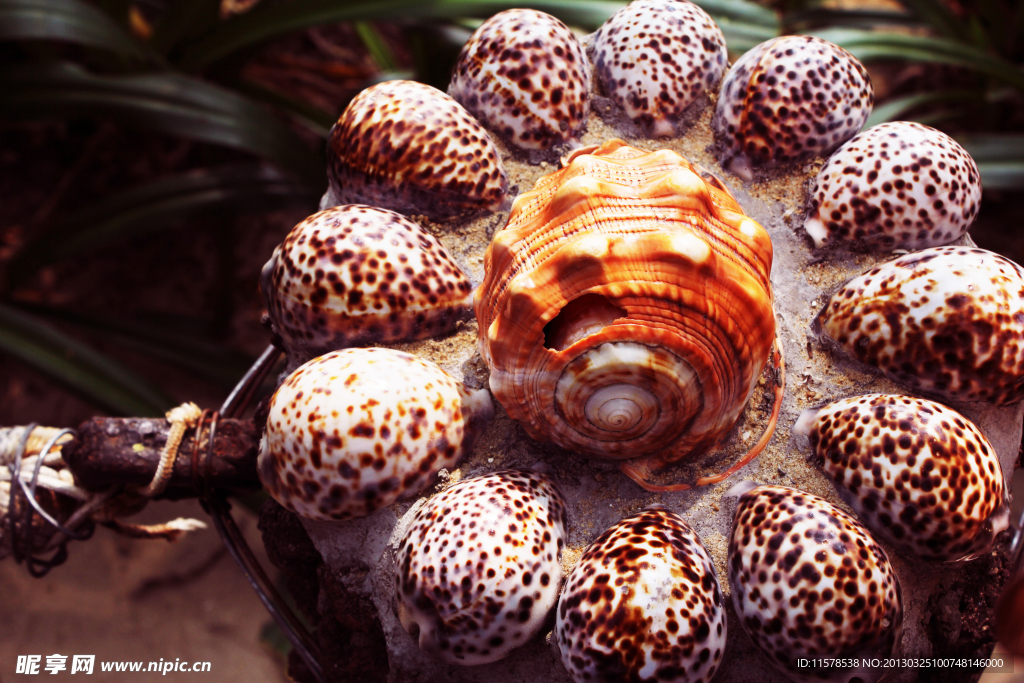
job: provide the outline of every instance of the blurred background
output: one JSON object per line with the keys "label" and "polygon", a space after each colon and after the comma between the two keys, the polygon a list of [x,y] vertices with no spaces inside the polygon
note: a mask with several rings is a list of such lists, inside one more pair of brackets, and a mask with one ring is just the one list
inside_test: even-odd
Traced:
{"label": "blurred background", "polygon": [[[185,400],[217,406],[270,339],[260,320],[263,308],[257,287],[259,269],[292,226],[314,211],[326,185],[324,146],[329,128],[357,91],[382,80],[411,77],[445,90],[458,51],[481,20],[509,7],[531,7],[554,14],[582,34],[592,31],[626,3],[597,0],[442,0],[0,0],[0,425],[39,424],[73,427],[95,415],[158,415]],[[979,165],[984,191],[981,213],[970,234],[978,244],[1024,263],[1024,1],[1006,0],[697,0],[723,28],[732,60],[763,40],[791,32],[818,35],[847,49],[868,65],[877,98],[868,126],[891,120],[915,120],[945,130],[967,148]],[[211,530],[175,545],[125,540],[101,529],[88,544],[72,544],[70,563],[39,582],[11,562],[0,563],[0,578],[9,597],[0,606],[0,681],[12,675],[15,655],[65,653],[84,648],[108,659],[184,658],[209,661],[251,681],[285,681],[282,639]],[[173,516],[205,517],[197,505],[164,503],[145,512],[154,522]],[[254,517],[235,505],[253,548],[260,548]],[[985,680],[1024,680],[1024,665],[1016,676]]]}

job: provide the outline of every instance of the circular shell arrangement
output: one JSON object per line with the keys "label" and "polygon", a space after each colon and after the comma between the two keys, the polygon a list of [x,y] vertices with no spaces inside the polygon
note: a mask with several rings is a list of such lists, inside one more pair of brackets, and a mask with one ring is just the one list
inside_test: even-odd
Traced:
{"label": "circular shell arrangement", "polygon": [[785,36],[764,42],[744,54],[731,68],[723,81],[712,124],[716,139],[721,146],[723,165],[742,178],[751,180],[754,167],[767,167],[808,160],[816,155],[826,155],[859,132],[870,114],[873,104],[873,91],[869,76],[862,64],[848,52],[829,42],[810,36]]}
{"label": "circular shell arrangement", "polygon": [[464,108],[441,91],[416,82],[398,80],[384,82],[361,91],[345,109],[331,131],[328,142],[328,176],[333,194],[338,203],[365,204],[390,209],[406,215],[424,215],[434,220],[462,218],[501,206],[508,188],[507,176],[498,153],[486,131]]}
{"label": "circular shell arrangement", "polygon": [[257,467],[262,484],[278,503],[301,516],[322,521],[341,520],[365,516],[380,508],[414,496],[432,483],[441,468],[452,468],[460,462],[493,415],[493,405],[486,390],[470,391],[436,366],[411,355],[387,348],[339,350],[316,358],[294,371],[275,392],[269,405],[266,430],[260,445]]}
{"label": "circular shell arrangement", "polygon": [[[795,681],[880,681],[891,671],[883,667],[861,666],[863,661],[897,654],[903,634],[903,603],[899,581],[884,551],[858,521],[824,499],[790,488],[779,486],[759,486],[744,493],[737,504],[729,550],[728,569],[732,603],[742,625],[751,640],[784,675]],[[828,661],[824,668],[799,665],[799,659]],[[840,661],[855,662],[853,667],[839,666]]]}
{"label": "circular shell arrangement", "polygon": [[579,42],[569,28],[555,17],[535,10],[511,9],[494,16],[481,25],[462,49],[448,88],[448,93],[487,127],[516,147],[528,150],[548,150],[580,137],[590,110],[590,66]]}
{"label": "circular shell arrangement", "polygon": [[679,516],[659,506],[649,508],[614,525],[595,540],[576,564],[559,599],[554,635],[564,664],[575,682],[616,683],[623,681],[663,681],[671,683],[693,683],[711,680],[723,657],[726,640],[726,615],[724,602],[712,561],[696,533]]}
{"label": "circular shell arrangement", "polygon": [[403,216],[390,211],[359,205],[342,205],[315,214],[296,225],[263,268],[261,286],[274,329],[298,364],[321,354],[345,347],[419,339],[451,333],[459,320],[470,315],[472,288],[467,278],[437,239]]}
{"label": "circular shell arrangement", "polygon": [[832,155],[817,175],[812,197],[812,209],[804,227],[818,248],[839,242],[861,241],[878,250],[900,249],[913,250],[948,244],[964,234],[976,218],[980,205],[982,189],[978,169],[974,161],[955,140],[935,129],[914,122],[892,122],[876,126],[856,136]]}
{"label": "circular shell arrangement", "polygon": [[666,137],[674,135],[676,127],[684,113],[693,103],[717,85],[728,65],[725,41],[720,29],[706,12],[693,3],[674,0],[635,0],[616,13],[595,33],[592,44],[595,73],[602,91],[637,125],[650,137]]}
{"label": "circular shell arrangement", "polygon": [[909,553],[932,560],[955,561],[972,559],[990,551],[997,534],[1009,526],[1009,504],[1002,469],[994,448],[971,421],[937,402],[909,397],[872,394],[834,401],[820,408],[805,411],[794,430],[807,434],[817,462],[835,483],[851,507],[876,536]]}
{"label": "circular shell arrangement", "polygon": [[490,389],[508,413],[534,438],[602,457],[620,458],[656,457],[659,464],[714,446],[736,422],[768,358],[776,334],[769,281],[773,249],[766,232],[745,214],[718,181],[705,181],[686,160],[671,151],[643,152],[615,139],[596,149],[578,150],[562,170],[539,179],[534,190],[516,198],[506,229],[496,234],[485,256],[485,278],[475,298],[482,356],[490,367]]}
{"label": "circular shell arrangement", "polygon": [[965,402],[982,401],[1003,405],[1017,402],[1024,398],[1024,272],[1018,265],[994,253],[981,249],[965,247],[937,247],[906,255],[876,267],[845,284],[830,299],[817,318],[815,326],[857,360],[881,370],[893,380],[947,400]]}
{"label": "circular shell arrangement", "polygon": [[561,562],[567,527],[565,503],[553,477],[538,471],[505,470],[462,481],[433,497],[416,513],[398,549],[398,574],[396,578],[401,622],[426,654],[452,664],[475,665],[498,661],[533,637],[541,628],[558,597],[563,575]]}

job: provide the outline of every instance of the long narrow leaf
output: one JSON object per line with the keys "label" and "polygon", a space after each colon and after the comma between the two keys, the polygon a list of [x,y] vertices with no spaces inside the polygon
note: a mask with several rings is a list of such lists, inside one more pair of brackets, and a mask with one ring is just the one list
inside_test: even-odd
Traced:
{"label": "long narrow leaf", "polygon": [[[335,0],[296,0],[288,3],[278,4],[265,3],[246,14],[225,22],[185,52],[180,64],[186,70],[199,70],[245,47],[256,44],[278,35],[316,25],[350,21],[392,20],[396,17],[411,19],[452,19],[466,17],[487,18],[503,10],[515,7],[531,8],[547,12],[572,25],[594,30],[626,3],[609,0],[527,0],[520,2],[513,0],[358,0],[342,3]],[[746,0],[699,0],[699,4],[712,14],[728,17],[777,30],[778,20],[774,13]]]}
{"label": "long narrow leaf", "polygon": [[1014,65],[969,44],[943,38],[915,35],[907,35],[883,32],[872,32],[849,29],[834,29],[813,32],[818,36],[830,41],[846,49],[859,59],[866,62],[879,59],[912,60],[950,64],[964,67],[1024,90],[1024,72]]}
{"label": "long narrow leaf", "polygon": [[865,125],[865,129],[888,121],[905,120],[906,113],[920,106],[942,102],[974,102],[981,101],[984,97],[984,93],[976,91],[958,90],[956,91],[942,91],[916,94],[900,97],[875,106]]}
{"label": "long narrow leaf", "polygon": [[300,100],[258,83],[245,79],[238,79],[231,83],[232,87],[250,97],[267,103],[282,110],[293,120],[317,135],[326,139],[331,128],[337,119],[337,114],[332,114],[304,100]]}
{"label": "long narrow leaf", "polygon": [[920,26],[920,19],[908,13],[883,10],[857,10],[816,7],[789,13],[785,17],[785,24],[789,29],[812,26],[868,28],[879,26],[909,25]]}
{"label": "long narrow leaf", "polygon": [[377,30],[371,22],[360,21],[353,24],[356,32],[365,47],[379,70],[385,72],[399,69],[398,61],[391,48]]}
{"label": "long narrow leaf", "polygon": [[126,56],[142,57],[145,53],[143,47],[107,15],[95,7],[79,0],[0,0],[0,40],[52,40],[63,41],[105,50]]}
{"label": "long narrow leaf", "polygon": [[242,150],[269,160],[315,187],[325,184],[324,164],[288,126],[260,106],[239,95],[198,79],[171,73],[137,76],[100,76],[92,74],[73,64],[57,63],[5,69],[0,74],[0,118],[20,120],[59,117],[108,116],[133,126]]}
{"label": "long narrow leaf", "polygon": [[720,18],[718,22],[725,38],[728,50],[734,53],[743,53],[761,43],[778,36],[778,31],[756,24],[734,21],[724,20]]}
{"label": "long narrow leaf", "polygon": [[0,351],[18,358],[115,414],[125,415],[160,416],[174,404],[172,399],[130,371],[104,355],[35,318],[4,304],[0,304]]}
{"label": "long narrow leaf", "polygon": [[10,277],[16,283],[43,266],[71,256],[78,256],[113,242],[172,227],[184,227],[189,219],[212,210],[248,210],[279,207],[291,203],[302,202],[314,210],[318,195],[309,188],[258,164],[243,164],[212,170],[206,169],[161,179],[114,195],[64,220],[32,243],[10,263]]}
{"label": "long narrow leaf", "polygon": [[226,389],[232,388],[251,365],[254,358],[231,350],[204,337],[201,328],[201,321],[161,315],[159,320],[146,321],[136,314],[129,319],[71,311],[55,308],[18,304],[18,308],[35,316],[56,322],[73,325],[89,332],[100,334],[116,343],[177,366],[205,380],[217,382]]}
{"label": "long narrow leaf", "polygon": [[167,11],[155,28],[149,42],[152,48],[162,54],[167,54],[182,40],[208,31],[219,22],[220,0],[175,0],[167,4]]}

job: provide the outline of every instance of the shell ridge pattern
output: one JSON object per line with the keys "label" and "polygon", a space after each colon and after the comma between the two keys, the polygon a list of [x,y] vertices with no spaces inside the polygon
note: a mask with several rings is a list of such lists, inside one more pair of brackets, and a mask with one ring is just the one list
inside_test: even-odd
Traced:
{"label": "shell ridge pattern", "polygon": [[[523,425],[531,437],[609,457],[624,458],[670,450],[676,458],[719,442],[738,417],[768,358],[775,336],[770,285],[771,243],[764,229],[741,213],[730,193],[703,179],[685,159],[667,149],[647,154],[614,140],[597,149],[579,152],[559,171],[538,180],[534,191],[518,198],[505,228],[496,234],[485,259],[485,277],[475,296],[482,356],[491,368],[490,387],[509,415]],[[602,443],[594,435],[614,435]]]}

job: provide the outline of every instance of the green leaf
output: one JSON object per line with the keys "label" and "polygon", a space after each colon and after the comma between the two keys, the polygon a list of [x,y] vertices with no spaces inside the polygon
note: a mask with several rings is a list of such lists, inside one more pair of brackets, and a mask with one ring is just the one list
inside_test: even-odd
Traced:
{"label": "green leaf", "polygon": [[70,63],[51,63],[8,68],[0,72],[0,118],[14,120],[107,116],[133,126],[246,151],[272,162],[318,189],[326,184],[323,161],[283,122],[259,105],[239,95],[196,78],[169,73],[135,76],[98,76]]}
{"label": "green leaf", "polygon": [[984,99],[984,93],[979,91],[957,90],[914,94],[893,99],[874,107],[864,127],[869,128],[879,124],[891,121],[906,120],[905,113],[924,105],[945,102],[977,102]]}
{"label": "green leaf", "polygon": [[957,136],[957,140],[968,152],[978,165],[983,188],[1024,191],[1024,134],[994,134],[976,134]]}
{"label": "green leaf", "polygon": [[778,31],[756,24],[752,24],[743,22],[731,21],[720,18],[717,23],[721,29],[726,40],[727,48],[732,53],[743,53],[761,43],[779,36]]}
{"label": "green leaf", "polygon": [[112,19],[94,6],[78,0],[0,0],[0,40],[57,40],[105,50],[126,56],[142,57],[147,52]]}
{"label": "green leaf", "polygon": [[400,66],[396,57],[384,38],[370,22],[360,21],[353,24],[356,32],[365,47],[379,70],[385,72],[398,70]]}
{"label": "green leaf", "polygon": [[102,406],[113,414],[147,416],[160,416],[175,404],[171,398],[113,360],[34,317],[0,303],[0,352],[16,357],[79,393],[89,400]]}
{"label": "green leaf", "polygon": [[260,100],[277,108],[284,111],[292,120],[301,125],[320,137],[326,139],[340,112],[333,114],[305,101],[297,99],[261,84],[245,79],[238,79],[231,83],[234,89],[239,91],[254,99]]}
{"label": "green leaf", "polygon": [[883,10],[861,10],[837,9],[822,7],[808,9],[790,13],[785,16],[785,24],[788,29],[805,28],[814,26],[872,28],[878,26],[919,26],[920,22],[917,18],[905,12],[898,12]]}
{"label": "green leaf", "polygon": [[316,207],[318,195],[314,190],[259,164],[242,164],[213,169],[204,169],[157,180],[113,195],[83,210],[59,223],[31,243],[11,261],[9,274],[12,282],[19,282],[42,266],[73,256],[78,256],[115,241],[131,238],[171,227],[186,227],[189,219],[209,211],[270,209],[297,202],[305,203],[312,211]]}
{"label": "green leaf", "polygon": [[925,36],[863,31],[852,29],[828,29],[812,33],[842,47],[864,62],[883,59],[920,61],[950,64],[964,67],[1024,90],[1024,72],[1013,64],[968,44],[948,39]]}
{"label": "green leaf", "polygon": [[147,316],[136,313],[129,319],[40,306],[18,304],[20,310],[51,321],[73,325],[87,331],[101,335],[106,339],[179,367],[205,380],[215,382],[227,389],[232,388],[252,364],[254,358],[231,350],[207,338],[204,322],[197,319],[163,314]]}

